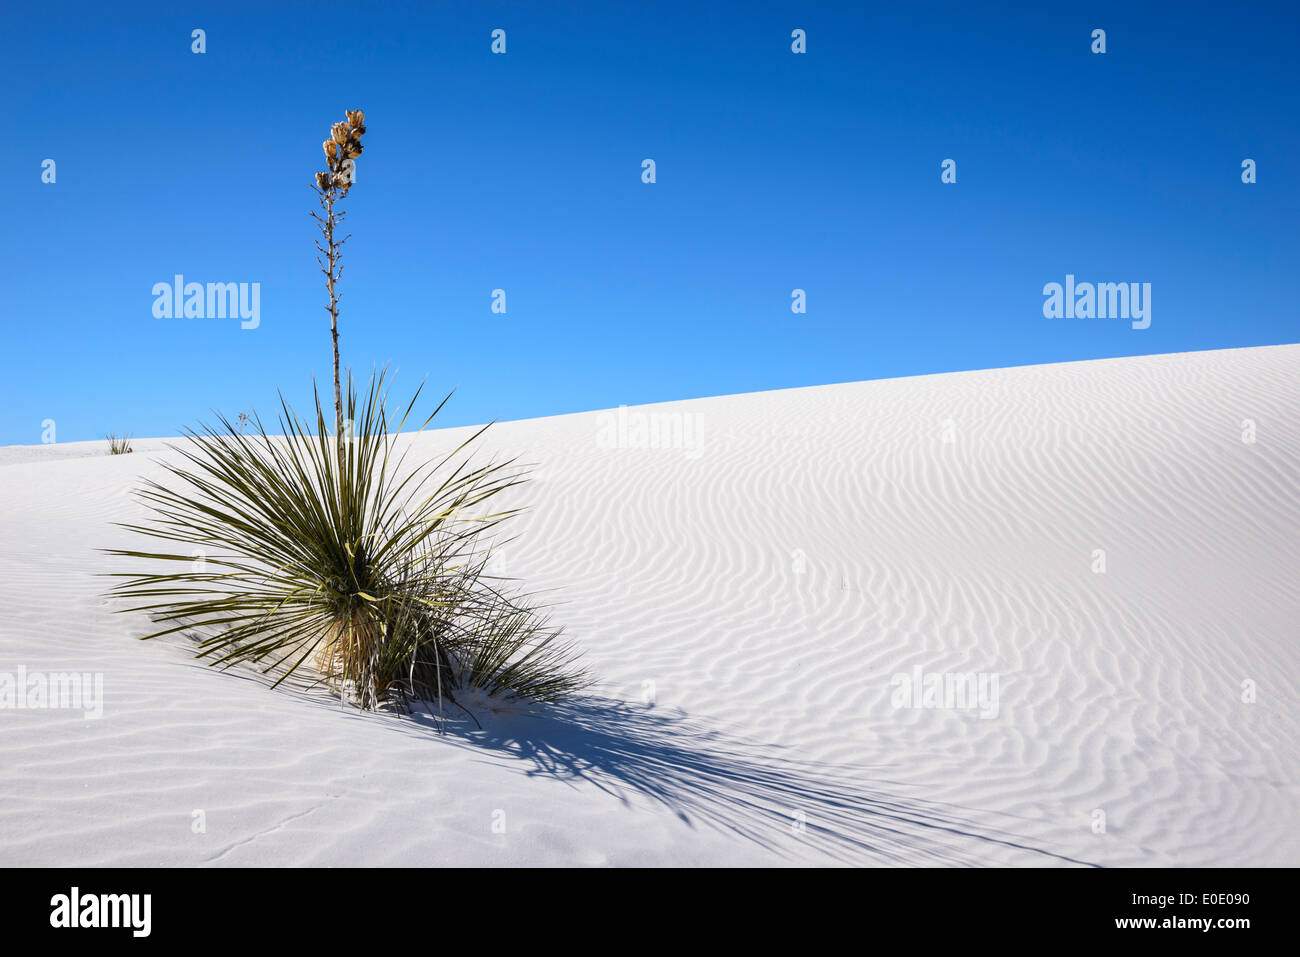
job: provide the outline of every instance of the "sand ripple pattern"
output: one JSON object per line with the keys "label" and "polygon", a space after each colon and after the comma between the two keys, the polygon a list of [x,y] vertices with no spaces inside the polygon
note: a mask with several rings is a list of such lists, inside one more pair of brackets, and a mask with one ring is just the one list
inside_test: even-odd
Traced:
{"label": "sand ripple pattern", "polygon": [[[193,662],[182,644],[132,642],[140,627],[102,599],[104,561],[91,550],[125,540],[110,524],[141,515],[129,491],[164,443],[138,440],[134,456],[105,457],[96,444],[0,449],[0,671],[91,671],[104,675],[104,717],[91,721],[72,711],[0,710],[0,864],[919,864],[1148,865],[1300,864],[1300,345],[1038,366],[830,386],[635,407],[623,415],[686,429],[690,447],[649,448],[608,439],[612,414],[590,413],[498,425],[485,447],[539,463],[503,567],[564,602],[557,611],[602,680],[591,697],[547,716],[497,714],[438,739],[424,720],[357,715],[310,691],[270,692],[252,675],[213,672]],[[894,676],[996,674],[997,710],[896,707]],[[452,429],[413,440],[431,455],[466,434]]]}

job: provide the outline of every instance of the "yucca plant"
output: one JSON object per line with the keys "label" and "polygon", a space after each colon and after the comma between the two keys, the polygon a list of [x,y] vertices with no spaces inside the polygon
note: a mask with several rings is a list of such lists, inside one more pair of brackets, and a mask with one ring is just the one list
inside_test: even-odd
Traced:
{"label": "yucca plant", "polygon": [[[152,522],[122,526],[146,536],[184,544],[181,551],[109,550],[114,555],[167,564],[144,573],[117,573],[116,596],[136,602],[123,611],[147,612],[159,628],[145,639],[187,631],[198,638],[198,655],[219,666],[249,661],[280,682],[305,667],[366,710],[394,701],[453,701],[460,688],[529,701],[556,700],[586,683],[572,649],[526,599],[508,595],[482,572],[488,552],[483,537],[515,510],[488,511],[493,497],[525,480],[513,461],[475,465],[468,456],[455,461],[482,433],[481,429],[445,457],[408,468],[401,433],[419,398],[420,389],[395,424],[386,416],[386,375],[379,373],[360,397],[349,375],[345,407],[352,427],[341,447],[331,437],[318,391],[311,423],[302,420],[281,396],[280,435],[269,434],[255,413],[248,428],[219,416],[219,425],[188,432],[167,484],[148,480],[140,495],[154,512]],[[443,407],[445,398],[416,431],[423,431]]]}
{"label": "yucca plant", "polygon": [[[322,145],[329,167],[314,176],[321,211],[313,214],[321,233],[318,262],[326,279],[333,351],[333,439],[318,391],[314,389],[314,415],[304,421],[281,396],[278,435],[269,435],[256,414],[186,432],[179,462],[167,465],[169,484],[148,480],[140,495],[153,512],[152,522],[123,526],[152,538],[181,543],[185,552],[110,550],[113,555],[163,564],[143,573],[116,573],[115,596],[137,602],[123,611],[148,612],[157,628],[146,639],[185,631],[198,639],[198,655],[221,667],[250,662],[280,682],[304,669],[368,710],[390,702],[451,701],[463,689],[524,701],[553,701],[582,687],[586,680],[572,649],[526,596],[509,595],[484,571],[489,551],[480,542],[514,511],[488,512],[493,497],[524,480],[513,462],[473,466],[468,458],[452,463],[482,433],[482,429],[443,459],[408,468],[398,445],[420,389],[390,430],[385,373],[374,374],[361,398],[348,375],[345,401],[340,379],[338,316],[344,212],[337,206],[354,183],[366,115],[351,109]],[[443,406],[445,398],[416,431],[424,431]]]}
{"label": "yucca plant", "polygon": [[133,450],[130,444],[130,434],[119,437],[113,433],[109,433],[106,437],[109,444],[109,454],[114,455],[127,454],[132,452]]}

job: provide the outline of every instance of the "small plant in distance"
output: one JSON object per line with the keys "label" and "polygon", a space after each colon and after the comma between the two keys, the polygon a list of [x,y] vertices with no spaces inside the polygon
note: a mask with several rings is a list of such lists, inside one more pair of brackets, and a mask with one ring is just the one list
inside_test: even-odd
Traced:
{"label": "small plant in distance", "polygon": [[[147,537],[181,544],[176,550],[109,549],[109,554],[151,562],[149,571],[116,573],[115,596],[133,603],[123,611],[147,613],[158,628],[144,639],[185,632],[198,638],[197,656],[221,667],[247,662],[282,681],[300,671],[310,672],[365,710],[423,702],[460,704],[461,691],[522,702],[556,701],[588,683],[574,650],[535,602],[484,571],[490,557],[485,535],[514,514],[514,509],[491,511],[496,496],[526,480],[513,461],[475,465],[464,453],[484,429],[438,460],[406,464],[415,437],[402,432],[422,392],[418,390],[399,417],[389,418],[387,373],[373,374],[364,390],[339,380],[338,315],[342,212],[335,206],[353,184],[365,114],[358,109],[335,125],[323,146],[330,169],[316,174],[320,263],[326,277],[333,349],[334,401],[333,438],[319,391],[314,388],[314,413],[302,418],[281,395],[277,427],[269,432],[255,413],[186,431],[178,462],[164,463],[165,482],[147,480],[139,495],[152,511],[151,520],[123,526]],[[445,397],[415,431],[425,430],[447,401]],[[203,549],[204,562],[192,561],[195,547]]]}
{"label": "small plant in distance", "polygon": [[130,435],[128,434],[119,438],[115,433],[109,433],[106,437],[109,444],[109,454],[114,455],[127,454],[132,452],[133,450],[130,444]]}

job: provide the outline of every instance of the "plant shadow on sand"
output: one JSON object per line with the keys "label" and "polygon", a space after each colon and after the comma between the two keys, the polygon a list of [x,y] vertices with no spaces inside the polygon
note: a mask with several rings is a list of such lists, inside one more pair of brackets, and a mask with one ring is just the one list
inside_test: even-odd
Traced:
{"label": "plant shadow on sand", "polygon": [[[482,729],[469,720],[450,720],[456,708],[449,708],[445,741],[480,752],[494,753],[523,764],[526,775],[592,785],[626,803],[637,794],[669,809],[688,826],[702,825],[731,833],[784,857],[803,857],[801,845],[811,845],[835,862],[907,865],[981,865],[991,856],[1019,864],[1098,866],[1037,847],[1011,831],[974,820],[996,816],[903,796],[862,782],[834,766],[790,759],[777,748],[742,741],[685,714],[584,696],[537,711],[482,715]],[[437,717],[419,713],[403,717],[407,728],[413,722],[430,733],[437,728]]]}
{"label": "plant shadow on sand", "polygon": [[[807,862],[809,845],[831,862],[860,865],[943,866],[985,866],[996,863],[1031,866],[1101,866],[1040,847],[1015,829],[1015,817],[906,796],[911,787],[881,779],[866,782],[863,770],[790,758],[782,747],[749,741],[685,713],[586,694],[531,710],[493,709],[474,705],[472,713],[448,704],[445,709],[445,735],[436,711],[366,713],[344,704],[319,682],[294,677],[274,691],[339,712],[348,719],[382,724],[395,731],[462,748],[535,777],[594,787],[628,805],[638,796],[669,809],[688,827],[702,826],[729,833],[795,863]],[[269,686],[271,679],[246,667],[222,668],[225,677]],[[191,660],[190,666],[207,670],[209,665]]]}

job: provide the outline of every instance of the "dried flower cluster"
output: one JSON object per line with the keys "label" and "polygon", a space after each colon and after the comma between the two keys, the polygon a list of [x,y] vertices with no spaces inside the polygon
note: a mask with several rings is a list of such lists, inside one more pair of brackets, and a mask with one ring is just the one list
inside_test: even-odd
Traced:
{"label": "dried flower cluster", "polygon": [[316,185],[324,192],[334,186],[345,194],[354,181],[355,159],[363,153],[361,138],[365,131],[363,110],[345,110],[347,121],[334,123],[331,129],[331,136],[321,144],[327,159],[328,171],[316,172]]}

